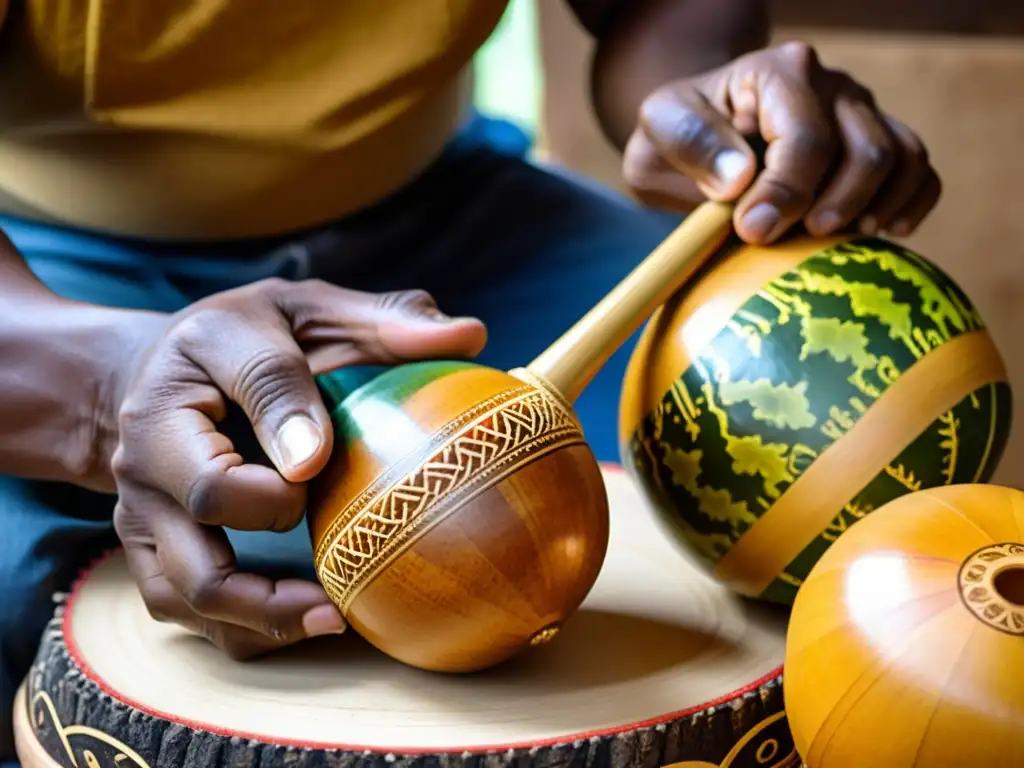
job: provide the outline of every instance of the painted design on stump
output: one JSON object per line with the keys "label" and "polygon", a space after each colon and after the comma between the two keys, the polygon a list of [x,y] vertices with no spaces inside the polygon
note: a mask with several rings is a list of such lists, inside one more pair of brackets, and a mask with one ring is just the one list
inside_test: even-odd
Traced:
{"label": "painted design on stump", "polygon": [[38,740],[61,765],[73,768],[151,768],[150,764],[137,753],[120,740],[98,729],[82,725],[64,725],[59,717],[55,703],[46,691],[34,691],[28,704],[33,731]]}
{"label": "painted design on stump", "polygon": [[[946,275],[914,253],[875,238],[859,238],[824,249],[767,283],[746,301],[664,395],[623,446],[624,461],[633,463],[652,498],[661,498],[691,545],[713,564],[720,560],[826,449],[840,441],[901,375],[931,352],[955,338],[983,331],[985,326],[967,297]],[[885,503],[908,492],[941,485],[988,481],[1007,441],[1011,395],[1007,383],[995,382],[964,393],[959,403],[940,414],[851,499],[837,499],[835,518],[759,596],[773,601],[791,603],[802,580],[835,539],[851,525]]]}
{"label": "painted design on stump", "polygon": [[[983,548],[965,561],[959,573],[959,588],[965,606],[984,624],[1011,635],[1024,636],[1024,604],[1016,602],[999,587],[1000,576],[1017,578],[1019,584],[1024,584],[1024,545],[1016,543],[1002,543]],[[1024,601],[1024,587],[1021,587],[1022,595],[1020,599]]]}
{"label": "painted design on stump", "polygon": [[666,768],[798,768],[803,763],[797,752],[784,711],[780,712],[760,723],[743,737],[720,765],[699,761],[687,761],[666,766]]}
{"label": "painted design on stump", "polygon": [[447,424],[431,438],[431,445],[415,454],[430,456],[412,467],[399,465],[384,473],[343,511],[328,529],[315,556],[316,570],[325,590],[343,611],[348,609],[361,589],[424,534],[474,496],[495,485],[527,462],[559,448],[584,442],[574,414],[556,397],[527,383],[493,396]]}

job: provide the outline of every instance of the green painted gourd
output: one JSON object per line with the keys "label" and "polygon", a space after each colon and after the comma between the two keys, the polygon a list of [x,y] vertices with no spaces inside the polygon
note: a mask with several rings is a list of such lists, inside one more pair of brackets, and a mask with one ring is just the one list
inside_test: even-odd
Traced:
{"label": "green painted gourd", "polygon": [[767,248],[728,243],[702,273],[652,317],[634,350],[624,383],[620,414],[620,442],[623,461],[658,508],[669,530],[704,558],[714,575],[743,595],[791,605],[802,580],[837,537],[876,508],[908,492],[949,484],[985,483],[995,471],[1007,441],[1011,417],[1011,393],[1003,360],[975,307],[949,276],[915,253],[880,238],[851,236],[826,240],[798,237]]}

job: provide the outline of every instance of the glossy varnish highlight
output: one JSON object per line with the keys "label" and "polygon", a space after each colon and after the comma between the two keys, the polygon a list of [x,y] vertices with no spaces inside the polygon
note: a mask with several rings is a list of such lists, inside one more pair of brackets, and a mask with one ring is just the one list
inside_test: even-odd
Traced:
{"label": "glossy varnish highlight", "polygon": [[732,242],[689,284],[652,317],[631,359],[620,406],[620,437],[623,457],[684,544],[701,555],[716,576],[744,595],[789,604],[813,564],[842,533],[888,500],[926,487],[986,481],[996,469],[1009,433],[1011,400],[1005,367],[993,340],[970,301],[950,278],[915,253],[878,238],[850,237],[819,240],[798,236],[766,249]]}
{"label": "glossy varnish highlight", "polygon": [[425,362],[385,371],[344,371],[320,380],[340,438],[329,470],[318,480],[310,517],[318,576],[357,632],[395,658],[415,666],[441,671],[473,671],[501,661],[529,645],[552,640],[565,618],[577,608],[597,576],[607,547],[607,503],[598,467],[567,404],[557,396],[509,374],[462,362]]}
{"label": "glossy varnish highlight", "polygon": [[960,485],[909,494],[886,505],[852,528],[821,558],[796,597],[788,633],[785,670],[786,707],[796,744],[809,768],[1007,766],[1024,765],[1024,690],[1019,672],[1024,668],[1024,607],[1014,586],[1024,575],[1024,492],[996,486]]}

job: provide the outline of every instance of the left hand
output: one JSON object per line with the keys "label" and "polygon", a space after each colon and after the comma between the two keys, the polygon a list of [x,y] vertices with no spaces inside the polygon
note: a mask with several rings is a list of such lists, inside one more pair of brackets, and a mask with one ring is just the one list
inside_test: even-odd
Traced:
{"label": "left hand", "polygon": [[[751,243],[770,244],[801,220],[811,236],[827,236],[852,227],[866,234],[886,233],[902,238],[912,233],[935,206],[941,196],[941,182],[920,139],[906,126],[878,109],[870,92],[844,73],[822,67],[813,48],[801,43],[790,43],[746,55],[717,70],[671,83],[649,96],[640,109],[640,124],[627,145],[624,160],[625,181],[643,201],[666,208],[687,211],[706,199],[736,201],[735,228],[740,237]],[[757,158],[743,136],[759,134],[767,144],[763,170],[758,174]]]}

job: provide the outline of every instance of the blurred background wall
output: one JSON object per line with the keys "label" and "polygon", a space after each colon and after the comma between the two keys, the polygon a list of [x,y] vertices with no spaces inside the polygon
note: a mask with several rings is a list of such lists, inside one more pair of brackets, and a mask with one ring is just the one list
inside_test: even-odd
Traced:
{"label": "blurred background wall", "polygon": [[[995,482],[1024,488],[1024,342],[1018,341],[1024,330],[1024,157],[1020,143],[1024,136],[1024,3],[1020,0],[861,0],[857,3],[831,3],[818,0],[779,0],[775,1],[776,40],[801,39],[816,45],[826,64],[847,70],[873,90],[883,107],[915,129],[927,143],[946,187],[942,203],[924,227],[905,243],[943,267],[966,289],[992,328],[1009,368],[1017,398],[1018,418]],[[619,159],[600,134],[587,101],[587,70],[592,46],[561,0],[515,0],[497,32],[477,61],[477,101],[484,110],[510,118],[538,134],[538,155],[614,186],[619,186]]]}

